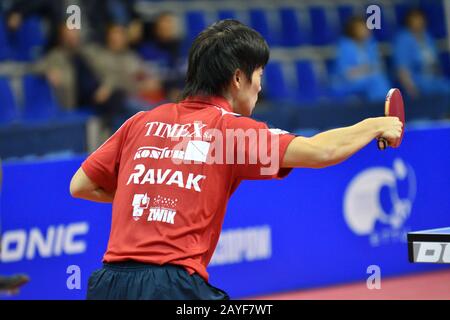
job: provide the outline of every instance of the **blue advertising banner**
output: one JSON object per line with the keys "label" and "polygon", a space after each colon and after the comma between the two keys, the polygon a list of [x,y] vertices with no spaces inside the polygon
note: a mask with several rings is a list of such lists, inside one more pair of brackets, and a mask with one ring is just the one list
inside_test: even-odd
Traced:
{"label": "blue advertising banner", "polygon": [[[368,266],[379,266],[382,277],[448,267],[448,265],[412,264],[408,262],[406,232],[450,226],[450,128],[421,130],[408,130],[401,148],[380,152],[374,142],[340,165],[318,170],[296,169],[284,180],[259,181],[248,181],[242,184],[230,201],[221,240],[214,257],[225,262],[210,266],[211,283],[229,290],[231,296],[250,296],[268,292],[286,291],[296,288],[310,288],[365,280],[369,277]],[[259,236],[249,229],[249,235],[227,236],[227,230],[238,228],[245,234],[245,228],[250,228],[260,226]],[[231,262],[236,255],[238,263],[226,263],[228,254]],[[260,251],[259,257],[251,256]]]}
{"label": "blue advertising banner", "polygon": [[[408,130],[401,148],[379,152],[374,142],[342,164],[321,170],[295,169],[286,179],[266,181],[244,181],[230,200],[220,240],[209,269],[211,283],[229,292],[232,298],[238,298],[304,288],[318,287],[364,280],[370,276],[371,265],[379,267],[382,277],[445,268],[449,265],[414,264],[408,263],[406,233],[410,231],[450,226],[450,127]],[[106,247],[109,233],[111,206],[71,198],[69,192],[70,179],[83,159],[77,158],[71,160],[4,164],[4,188],[2,198],[2,245],[0,274],[27,273],[31,280],[14,299],[85,299],[89,274],[101,266],[101,258]]]}
{"label": "blue advertising banner", "polygon": [[[68,191],[71,178],[81,163],[81,158],[68,161],[55,161],[4,165],[4,177],[1,212],[2,222],[2,244],[0,274],[27,273],[31,279],[30,283],[23,287],[20,294],[13,298],[26,299],[84,299],[89,274],[95,269],[101,267],[101,258],[106,246],[109,234],[111,206],[73,199]],[[73,272],[71,266],[80,267],[80,289],[68,289],[72,284],[70,277]]]}

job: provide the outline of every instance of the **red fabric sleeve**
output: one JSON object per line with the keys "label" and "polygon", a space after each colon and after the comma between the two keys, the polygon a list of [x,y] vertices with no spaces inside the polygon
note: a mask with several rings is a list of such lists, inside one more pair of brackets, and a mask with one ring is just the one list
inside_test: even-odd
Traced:
{"label": "red fabric sleeve", "polygon": [[247,117],[237,117],[230,120],[227,124],[227,130],[231,129],[234,134],[233,138],[229,133],[225,135],[227,140],[233,139],[234,143],[234,157],[235,163],[234,170],[236,178],[254,180],[260,179],[283,178],[287,176],[292,169],[290,168],[280,168],[288,145],[296,136],[279,129],[269,129],[265,123],[259,122]]}
{"label": "red fabric sleeve", "polygon": [[118,170],[119,168],[122,148],[130,126],[134,117],[132,117],[125,122],[110,138],[95,151],[82,163],[81,167],[88,177],[96,184],[108,192],[113,192],[117,187]]}

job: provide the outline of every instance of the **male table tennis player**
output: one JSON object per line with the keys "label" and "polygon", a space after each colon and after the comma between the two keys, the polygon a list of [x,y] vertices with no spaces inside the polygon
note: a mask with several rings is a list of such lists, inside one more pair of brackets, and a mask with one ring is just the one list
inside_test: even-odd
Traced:
{"label": "male table tennis player", "polygon": [[[126,121],[116,133],[84,161],[72,179],[70,189],[72,196],[98,202],[112,202],[112,222],[110,236],[102,267],[90,276],[87,299],[229,299],[226,293],[208,283],[207,267],[218,241],[228,200],[242,180],[284,178],[293,167],[322,168],[342,162],[377,137],[383,137],[393,146],[401,135],[402,123],[395,117],[369,118],[352,126],[324,132],[310,138],[294,136],[279,130],[268,131],[267,125],[249,118],[261,90],[261,76],[269,58],[269,47],[259,33],[235,20],[222,20],[208,27],[195,38],[189,53],[186,82],[182,102],[165,104],[150,111],[138,113]],[[204,156],[208,151],[211,128],[223,134],[224,146],[227,139],[226,132],[251,131],[258,135],[256,147],[277,142],[277,147],[270,149],[272,170],[268,175],[263,169],[268,166],[260,159],[249,161],[256,146],[246,141],[245,148],[236,148],[235,153],[245,152],[245,163],[235,161],[231,164],[206,163]],[[190,138],[182,152],[175,150],[180,141],[171,139],[178,136]],[[177,158],[198,160],[190,163],[175,163]]]}

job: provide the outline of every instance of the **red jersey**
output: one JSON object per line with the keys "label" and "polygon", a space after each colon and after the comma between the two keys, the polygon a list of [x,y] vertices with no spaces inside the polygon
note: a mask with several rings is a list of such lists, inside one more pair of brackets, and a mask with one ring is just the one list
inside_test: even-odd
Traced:
{"label": "red jersey", "polygon": [[[173,264],[183,266],[190,274],[197,273],[207,281],[208,275],[206,268],[218,243],[228,200],[241,181],[247,179],[260,179],[281,178],[287,175],[291,169],[279,169],[288,144],[295,137],[277,129],[270,129],[263,123],[235,114],[227,101],[220,97],[192,97],[181,102],[162,105],[152,110],[138,113],[129,119],[100,147],[83,162],[82,167],[87,176],[106,191],[115,191],[112,207],[112,224],[107,250],[103,258],[104,263],[128,260],[157,264]],[[269,165],[267,155],[274,157]]]}

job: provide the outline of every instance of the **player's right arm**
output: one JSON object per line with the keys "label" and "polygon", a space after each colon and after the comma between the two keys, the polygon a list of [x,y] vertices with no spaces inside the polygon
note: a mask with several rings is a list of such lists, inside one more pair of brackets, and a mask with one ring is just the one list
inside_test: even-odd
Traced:
{"label": "player's right arm", "polygon": [[84,161],[81,166],[76,172],[72,178],[70,185],[70,193],[73,197],[98,202],[104,202],[108,203],[112,202],[117,188],[118,170],[120,164],[121,150],[130,127],[135,119],[145,113],[139,112],[128,120],[103,144]]}
{"label": "player's right arm", "polygon": [[80,167],[74,175],[71,181],[70,186],[70,192],[73,198],[78,198],[98,202],[109,203],[113,202],[115,191],[109,192],[105,190],[89,178],[81,167]]}
{"label": "player's right arm", "polygon": [[395,145],[401,135],[403,123],[396,117],[380,117],[376,118],[368,118],[352,126],[330,130],[318,134],[312,137],[297,137],[291,141],[286,150],[281,167],[288,168],[295,168],[299,167],[312,168],[321,168],[337,164],[345,160],[361,149],[369,143],[375,138],[382,137],[386,139],[390,145]]}

